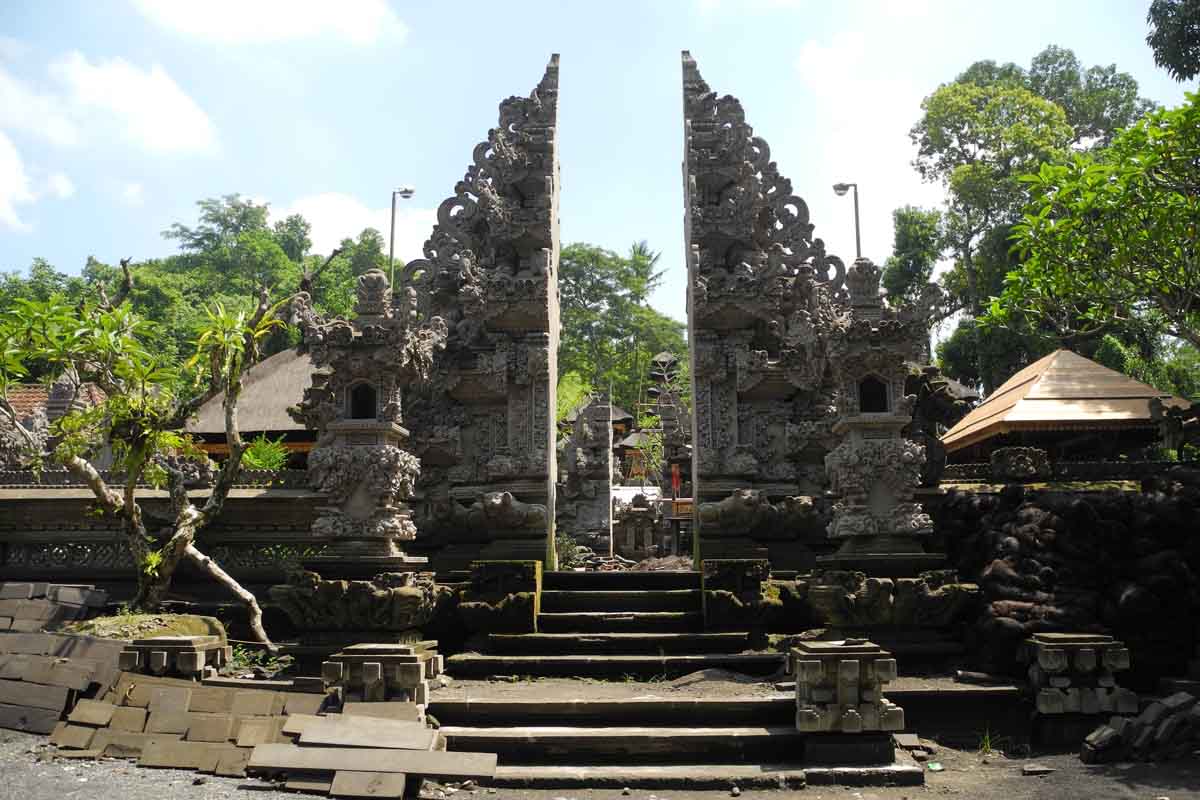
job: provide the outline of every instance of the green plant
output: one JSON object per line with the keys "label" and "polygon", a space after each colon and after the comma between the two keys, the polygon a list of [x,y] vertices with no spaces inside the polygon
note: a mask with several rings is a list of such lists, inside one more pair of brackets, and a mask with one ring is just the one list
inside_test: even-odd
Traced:
{"label": "green plant", "polygon": [[555,548],[558,560],[558,568],[562,570],[569,570],[583,565],[579,542],[566,530],[557,530],[555,538]]}
{"label": "green plant", "polygon": [[274,674],[284,671],[292,664],[293,660],[292,656],[278,656],[265,649],[234,644],[232,658],[229,664],[234,671],[260,668],[270,674]]}
{"label": "green plant", "polygon": [[980,742],[978,748],[980,755],[986,756],[992,754],[993,750],[993,743],[989,728],[986,728],[980,738]]}
{"label": "green plant", "polygon": [[275,472],[285,468],[289,455],[282,436],[275,440],[268,439],[265,434],[261,434],[250,442],[243,455],[243,466],[248,469]]}

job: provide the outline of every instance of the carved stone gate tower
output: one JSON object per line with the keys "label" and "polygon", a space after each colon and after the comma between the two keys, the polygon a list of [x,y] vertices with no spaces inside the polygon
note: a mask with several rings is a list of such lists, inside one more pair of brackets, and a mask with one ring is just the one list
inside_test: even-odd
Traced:
{"label": "carved stone gate tower", "polygon": [[438,222],[424,246],[424,257],[406,265],[400,289],[420,319],[441,316],[448,326],[448,341],[428,380],[409,398],[405,416],[412,431],[411,448],[422,464],[413,508],[419,534],[411,549],[428,554],[438,570],[464,569],[475,559],[545,559],[552,551],[556,470],[554,417],[558,336],[559,180],[557,137],[558,55],[553,55],[540,83],[529,97],[512,97],[500,103],[498,124],[474,150],[472,166],[438,210]]}

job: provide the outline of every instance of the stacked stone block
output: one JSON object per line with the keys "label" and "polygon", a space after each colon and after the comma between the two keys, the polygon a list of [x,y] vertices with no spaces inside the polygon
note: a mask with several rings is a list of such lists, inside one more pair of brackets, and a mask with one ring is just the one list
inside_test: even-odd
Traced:
{"label": "stacked stone block", "polygon": [[1195,696],[1186,692],[1178,692],[1158,701],[1151,702],[1135,717],[1113,716],[1106,725],[1099,726],[1085,739],[1080,756],[1085,763],[1096,763],[1122,760],[1159,761],[1187,756],[1200,749],[1200,707]]}
{"label": "stacked stone block", "polygon": [[118,662],[120,670],[160,676],[175,675],[186,678],[197,679],[214,675],[232,659],[232,649],[221,637],[214,635],[196,635],[192,636],[167,636],[135,640],[120,653]]}
{"label": "stacked stone block", "polygon": [[854,733],[904,730],[904,710],[883,697],[884,686],[898,676],[896,662],[889,652],[866,640],[847,639],[842,641],[804,642],[792,650],[792,662],[796,683],[797,714],[796,725],[799,731],[809,733]]}
{"label": "stacked stone block", "polygon": [[1117,686],[1114,673],[1126,670],[1130,667],[1130,655],[1123,643],[1108,635],[1057,633],[1040,633],[1027,640],[1022,649],[1021,659],[1028,665],[1028,676],[1038,712],[1045,715],[1118,713],[1129,714],[1138,712],[1138,698],[1134,692]]}
{"label": "stacked stone block", "polygon": [[429,703],[430,689],[428,680],[442,673],[444,668],[443,657],[436,653],[436,641],[426,641],[409,645],[391,644],[363,644],[351,646],[333,655],[322,666],[322,677],[326,690],[338,695],[340,702],[377,702],[394,701],[414,703],[422,707]]}

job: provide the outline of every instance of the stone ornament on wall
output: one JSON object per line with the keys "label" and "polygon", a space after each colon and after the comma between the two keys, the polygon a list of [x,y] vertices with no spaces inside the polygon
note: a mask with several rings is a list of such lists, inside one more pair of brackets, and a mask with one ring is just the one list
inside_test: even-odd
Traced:
{"label": "stone ornament on wall", "polygon": [[332,567],[338,559],[376,559],[404,563],[406,556],[397,543],[415,538],[416,531],[405,502],[412,497],[421,462],[406,449],[409,435],[402,414],[407,390],[428,378],[437,353],[445,347],[448,327],[440,316],[419,317],[406,307],[405,295],[393,297],[387,277],[381,270],[371,270],[358,277],[354,320],[325,319],[315,314],[305,293],[294,300],[293,315],[303,334],[303,346],[309,349],[316,372],[300,406],[288,410],[297,421],[317,430],[317,441],[309,456],[309,485],[329,498],[311,527],[315,541],[329,543],[318,559]]}
{"label": "stone ornament on wall", "polygon": [[[459,518],[461,508],[496,492],[511,492],[519,502],[552,508],[556,468],[554,419],[558,330],[558,185],[557,138],[558,56],[553,56],[540,83],[528,97],[510,97],[500,104],[498,124],[473,150],[472,162],[450,196],[438,208],[436,226],[424,245],[422,258],[408,262],[402,273],[400,311],[421,320],[440,316],[447,324],[446,354],[433,367],[428,382],[406,397],[406,417],[412,430],[411,449],[423,462],[417,485],[417,521],[422,548],[436,556],[447,548],[456,549],[456,569],[482,554],[479,535],[445,524]],[[510,538],[502,528],[482,540]],[[486,557],[516,556],[496,551]]]}

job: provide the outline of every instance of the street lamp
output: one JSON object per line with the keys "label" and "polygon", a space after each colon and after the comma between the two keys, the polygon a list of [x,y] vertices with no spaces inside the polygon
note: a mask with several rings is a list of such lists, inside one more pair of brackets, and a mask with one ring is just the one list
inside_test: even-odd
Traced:
{"label": "street lamp", "polygon": [[396,198],[398,196],[404,199],[410,199],[415,194],[415,190],[412,186],[405,185],[393,190],[391,197],[391,225],[389,243],[389,282],[392,286],[394,292],[394,241],[396,209]]}
{"label": "street lamp", "polygon": [[855,226],[856,248],[856,258],[862,258],[859,217],[858,187],[856,183],[838,183],[833,185],[833,189],[838,196],[843,196],[853,187]]}

